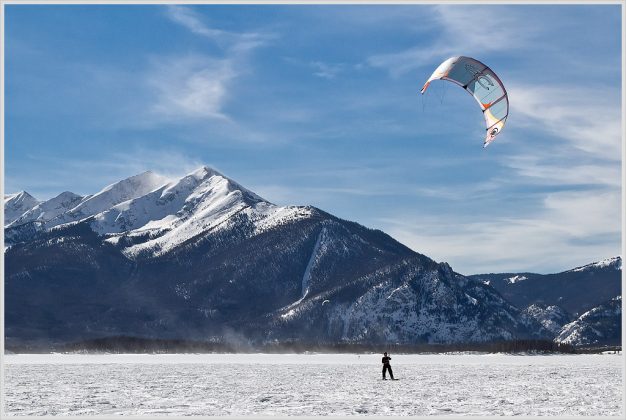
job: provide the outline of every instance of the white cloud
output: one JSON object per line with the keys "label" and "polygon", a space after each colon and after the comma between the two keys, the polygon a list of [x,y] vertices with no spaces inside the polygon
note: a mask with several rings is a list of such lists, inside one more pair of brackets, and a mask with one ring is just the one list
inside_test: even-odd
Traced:
{"label": "white cloud", "polygon": [[495,217],[491,220],[477,216],[475,221],[468,217],[457,221],[446,218],[408,216],[389,218],[381,220],[384,230],[404,244],[439,261],[447,261],[458,271],[467,274],[489,271],[493,272],[546,270],[551,271],[562,270],[620,253],[619,241],[615,239],[620,233],[620,207],[621,197],[619,191],[611,192],[553,193],[544,198],[544,208],[536,214],[522,217]]}
{"label": "white cloud", "polygon": [[606,88],[598,87],[571,87],[536,85],[532,86],[512,83],[508,83],[507,88],[511,105],[511,114],[515,114],[517,120],[521,123],[531,124],[536,128],[567,141],[573,147],[586,153],[590,156],[615,162],[621,160],[621,138],[622,134],[621,121],[621,108],[619,101],[618,92],[614,92]]}
{"label": "white cloud", "polygon": [[231,32],[210,27],[203,20],[203,16],[191,8],[179,5],[168,5],[165,14],[169,19],[197,35],[215,42],[221,49],[221,54],[214,56],[203,54],[190,54],[183,56],[171,56],[154,59],[152,68],[146,79],[155,96],[155,101],[148,109],[157,119],[146,118],[148,123],[194,119],[230,120],[223,109],[231,94],[232,82],[243,72],[238,69],[250,71],[251,67],[247,60],[247,53],[266,44],[274,35],[250,32]]}
{"label": "white cloud", "polygon": [[226,34],[224,31],[208,27],[205,23],[203,23],[197,14],[190,9],[190,8],[178,5],[168,5],[166,9],[166,16],[174,22],[179,24],[196,34],[217,40],[223,38]]}
{"label": "white cloud", "polygon": [[155,61],[152,72],[148,77],[148,83],[156,93],[156,101],[151,108],[152,113],[168,119],[193,118],[207,118],[228,119],[223,111],[223,106],[228,97],[228,89],[231,82],[237,75],[232,60],[228,59],[216,59],[209,57],[195,55],[195,56],[161,58]]}
{"label": "white cloud", "polygon": [[559,162],[551,156],[543,157],[539,155],[520,155],[508,157],[504,164],[521,176],[523,182],[536,185],[557,186],[595,185],[599,187],[606,187],[621,188],[621,169],[619,163],[610,162],[590,163],[581,163],[579,159],[567,159],[567,162]]}
{"label": "white cloud", "polygon": [[187,29],[193,33],[211,40],[232,53],[243,53],[264,45],[270,40],[274,38],[273,34],[250,32],[239,33],[227,31],[210,27],[203,21],[203,17],[192,9],[188,7],[180,5],[168,5],[166,8],[166,16],[171,20]]}

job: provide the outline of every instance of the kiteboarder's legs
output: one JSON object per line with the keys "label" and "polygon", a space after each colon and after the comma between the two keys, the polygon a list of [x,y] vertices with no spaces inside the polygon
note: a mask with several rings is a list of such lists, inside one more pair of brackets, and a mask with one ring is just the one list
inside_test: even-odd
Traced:
{"label": "kiteboarder's legs", "polygon": [[386,379],[386,372],[388,369],[390,377],[392,380],[394,379],[392,370],[390,365],[383,365],[382,376],[383,374],[383,379]]}

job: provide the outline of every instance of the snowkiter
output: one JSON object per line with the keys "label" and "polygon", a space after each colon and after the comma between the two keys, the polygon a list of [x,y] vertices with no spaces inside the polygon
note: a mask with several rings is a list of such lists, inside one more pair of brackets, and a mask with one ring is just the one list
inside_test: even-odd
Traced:
{"label": "snowkiter", "polygon": [[386,380],[386,372],[388,369],[390,377],[392,380],[394,379],[392,370],[390,364],[391,357],[387,356],[387,352],[384,352],[384,355],[382,359],[383,367],[382,372],[383,380]]}

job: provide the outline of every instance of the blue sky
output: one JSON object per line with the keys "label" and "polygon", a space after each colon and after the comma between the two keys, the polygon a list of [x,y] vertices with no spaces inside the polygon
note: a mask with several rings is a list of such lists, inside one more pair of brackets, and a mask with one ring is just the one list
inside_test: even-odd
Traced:
{"label": "blue sky", "polygon": [[[5,5],[5,192],[24,190],[43,200],[67,190],[84,195],[147,169],[169,176],[181,176],[202,165],[210,165],[276,204],[313,205],[339,216],[386,232],[410,247],[465,274],[507,271],[556,272],[621,253],[621,11],[619,5],[343,5],[323,6],[227,5],[101,5]],[[484,124],[479,107],[468,93],[448,82],[434,82],[423,98],[418,90],[440,62],[453,55],[470,55],[492,67],[508,89],[511,107],[507,125],[492,145],[483,150]]]}

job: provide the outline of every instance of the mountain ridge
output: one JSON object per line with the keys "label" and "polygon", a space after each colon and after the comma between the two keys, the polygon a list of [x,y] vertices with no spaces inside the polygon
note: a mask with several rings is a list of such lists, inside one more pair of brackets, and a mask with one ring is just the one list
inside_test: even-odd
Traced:
{"label": "mountain ridge", "polygon": [[39,204],[39,201],[25,191],[21,191],[14,194],[5,194],[4,199],[4,220],[5,226],[18,218],[27,211]]}
{"label": "mountain ridge", "polygon": [[553,333],[531,314],[510,303],[501,293],[480,279],[459,275],[446,263],[439,263],[406,247],[383,232],[344,220],[311,206],[277,206],[209,167],[205,167],[172,181],[149,172],[109,185],[96,194],[83,197],[75,207],[53,218],[51,223],[36,220],[6,229],[4,238],[11,247],[5,251],[6,271],[6,332],[9,342],[45,340],[59,342],[122,335],[164,339],[204,339],[235,335],[251,340],[365,343],[386,342],[411,343],[452,343],[525,338],[552,339]]}
{"label": "mountain ridge", "polygon": [[506,298],[520,308],[526,308],[532,304],[553,305],[560,307],[570,314],[578,316],[605,301],[621,294],[621,275],[622,259],[620,255],[608,258],[554,274],[520,273],[495,273],[471,275],[471,278],[484,282],[497,290]]}

